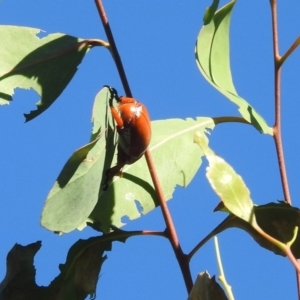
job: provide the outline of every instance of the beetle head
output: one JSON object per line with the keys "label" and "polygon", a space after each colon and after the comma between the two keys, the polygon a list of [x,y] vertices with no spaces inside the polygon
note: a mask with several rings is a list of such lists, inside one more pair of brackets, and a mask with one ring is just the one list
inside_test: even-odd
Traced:
{"label": "beetle head", "polygon": [[107,88],[108,88],[108,89],[110,93],[109,105],[112,106],[113,106],[113,99],[114,99],[118,102],[120,102],[120,99],[116,90],[116,89],[110,86],[106,85],[103,86]]}

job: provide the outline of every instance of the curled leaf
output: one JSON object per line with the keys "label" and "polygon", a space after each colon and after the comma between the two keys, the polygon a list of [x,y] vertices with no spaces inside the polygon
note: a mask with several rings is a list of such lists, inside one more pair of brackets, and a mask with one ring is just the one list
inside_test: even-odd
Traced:
{"label": "curled leaf", "polygon": [[[245,99],[239,96],[234,86],[231,73],[229,51],[229,27],[233,8],[236,2],[237,1],[233,0],[215,12],[215,5],[213,9],[214,1],[208,16],[206,17],[205,22],[199,33],[196,45],[196,61],[200,71],[206,80],[217,90],[238,106],[240,112],[244,119],[253,125],[258,131],[268,134],[273,135],[273,130],[268,126],[266,122]],[[210,14],[214,13],[213,18]]]}

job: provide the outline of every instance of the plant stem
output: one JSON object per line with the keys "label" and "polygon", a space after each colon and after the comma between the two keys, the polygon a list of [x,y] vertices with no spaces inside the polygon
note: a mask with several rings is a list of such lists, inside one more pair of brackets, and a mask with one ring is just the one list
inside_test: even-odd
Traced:
{"label": "plant stem", "polygon": [[[282,142],[281,131],[281,101],[280,94],[281,72],[281,67],[284,62],[291,53],[296,49],[300,42],[299,37],[284,55],[282,58],[279,54],[279,49],[277,19],[277,0],[270,0],[272,19],[273,48],[274,61],[275,71],[275,123],[273,127],[274,136],[274,140],[276,148],[278,159],[280,173],[284,196],[286,202],[291,204],[291,199],[289,189],[286,169]],[[297,283],[298,299],[300,300],[300,282],[299,261],[294,258],[294,262],[289,255],[288,255],[291,260],[295,265]]]}
{"label": "plant stem", "polygon": [[223,268],[222,263],[219,246],[217,236],[214,236],[214,241],[216,254],[217,262],[220,274],[218,278],[219,280],[222,284],[226,292],[229,299],[230,300],[234,300],[234,298],[231,287],[227,282]]}
{"label": "plant stem", "polygon": [[115,43],[113,35],[105,12],[104,7],[101,0],[95,0],[95,3],[105,31],[107,38],[109,42],[112,55],[119,73],[126,96],[131,97],[132,97],[131,89],[130,88],[125,72],[119,53]]}
{"label": "plant stem", "polygon": [[179,242],[174,224],[167,205],[164,196],[162,188],[154,165],[150,151],[146,151],[145,155],[154,186],[155,188],[166,225],[166,232],[168,236],[176,257],[180,266],[188,293],[191,291],[193,284],[190,271],[189,264],[189,260],[186,254],[184,254],[182,250]]}
{"label": "plant stem", "polygon": [[278,24],[277,19],[277,5],[276,0],[270,0],[272,17],[272,23],[273,45],[273,49],[275,72],[275,118],[275,123],[273,127],[275,147],[276,147],[280,173],[284,196],[285,201],[291,205],[291,199],[289,189],[283,149],[281,130],[281,97],[280,93],[281,73],[281,58],[279,54],[278,30],[277,25]]}
{"label": "plant stem", "polygon": [[[152,158],[152,156],[149,150],[145,151],[145,155],[148,166],[153,182],[163,215],[166,225],[165,235],[169,240],[171,244],[176,257],[181,269],[182,273],[188,293],[191,291],[193,284],[189,266],[189,261],[186,254],[184,254],[182,250],[179,242],[174,224],[165,200],[163,192]],[[132,97],[132,95],[120,56],[118,52],[108,20],[101,0],[95,0],[96,5],[105,31],[107,36],[108,41],[110,45],[110,49],[119,73],[125,92],[128,97]]]}
{"label": "plant stem", "polygon": [[294,42],[291,46],[281,58],[280,61],[280,65],[282,65],[285,61],[293,52],[299,45],[300,43],[300,35]]}

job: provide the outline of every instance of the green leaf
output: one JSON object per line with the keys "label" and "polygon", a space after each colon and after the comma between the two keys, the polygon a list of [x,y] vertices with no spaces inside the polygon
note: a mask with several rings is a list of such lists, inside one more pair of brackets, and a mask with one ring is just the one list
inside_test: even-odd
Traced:
{"label": "green leaf", "polygon": [[[177,119],[172,119],[152,122],[152,139],[149,150],[150,149],[166,200],[171,199],[177,185],[185,187],[191,182],[202,162],[201,158],[203,151],[193,143],[193,137],[195,130],[204,131],[208,128],[213,129],[215,124],[211,118],[197,118],[196,120],[190,119],[185,120]],[[125,166],[123,177],[115,177],[113,183],[106,192],[100,192],[98,202],[94,210],[90,216],[90,221],[98,225],[102,231],[108,231],[112,223],[115,227],[120,227],[126,224],[125,218],[132,220],[138,218],[154,209],[158,205],[156,195],[144,156],[141,159],[132,165]]]}
{"label": "green leaf", "polygon": [[63,232],[69,232],[80,226],[85,222],[87,218],[94,208],[97,202],[99,190],[101,190],[101,184],[103,175],[111,165],[116,147],[116,136],[113,122],[108,104],[108,99],[109,95],[106,88],[97,93],[93,110],[93,131],[90,143],[80,148],[72,155],[63,168],[47,198],[46,203],[43,210],[41,222],[42,226],[52,231]]}
{"label": "green leaf", "polygon": [[209,165],[207,168],[206,175],[209,181],[211,186],[216,193],[221,199],[225,207],[233,214],[246,221],[251,223],[254,219],[253,212],[253,203],[250,197],[250,193],[241,176],[237,174],[231,166],[222,158],[217,155],[209,148],[207,139],[203,135],[195,134],[195,142],[202,148],[209,163]]}
{"label": "green leaf", "polygon": [[[74,153],[63,168],[47,198],[42,215],[42,225],[52,231],[67,233],[77,228],[82,228],[88,222],[93,223],[93,228],[108,232],[112,225],[119,227],[125,224],[123,218],[136,219],[154,209],[158,205],[154,187],[144,157],[132,165],[125,166],[123,170],[123,178],[115,177],[107,191],[103,191],[102,181],[106,179],[106,172],[110,167],[115,165],[117,157],[115,153],[117,142],[117,136],[108,103],[108,95],[106,87],[97,95],[93,111],[93,130],[90,143],[79,149]],[[152,122],[152,139],[150,147],[160,180],[167,200],[171,198],[176,185],[187,186],[194,176],[201,164],[202,150],[193,143],[194,130],[204,131],[208,128],[213,129],[214,121],[210,118],[199,118],[195,120],[191,119],[184,120],[176,119]]]}
{"label": "green leaf", "polygon": [[[294,234],[294,230],[296,226],[300,227],[300,210],[282,201],[278,203],[270,203],[258,206],[254,206],[254,212],[257,222],[261,229],[274,238],[285,244],[291,241]],[[238,228],[245,231],[262,247],[278,255],[285,256],[282,250],[264,238],[247,222],[233,215],[230,215],[207,235],[200,243],[201,247],[211,238],[216,235],[229,228]],[[298,259],[300,258],[300,235],[298,234],[294,243],[292,244],[291,249],[294,256]]]}
{"label": "green leaf", "polygon": [[33,28],[12,26],[0,26],[0,55],[1,59],[0,70],[0,104],[8,104],[12,99],[15,88],[30,89],[34,89],[41,97],[36,109],[25,115],[27,121],[33,119],[47,109],[56,100],[66,87],[75,74],[79,65],[91,46],[88,40],[81,39],[60,33],[52,34],[42,38],[36,36],[41,30]]}
{"label": "green leaf", "polygon": [[272,128],[269,127],[266,122],[255,110],[248,102],[238,95],[233,83],[231,74],[229,52],[229,28],[232,10],[236,2],[235,0],[234,0],[224,6],[216,12],[210,22],[205,24],[200,31],[196,44],[196,61],[201,72],[205,79],[215,88],[239,107],[239,111],[243,117],[261,132],[268,134],[273,135]]}

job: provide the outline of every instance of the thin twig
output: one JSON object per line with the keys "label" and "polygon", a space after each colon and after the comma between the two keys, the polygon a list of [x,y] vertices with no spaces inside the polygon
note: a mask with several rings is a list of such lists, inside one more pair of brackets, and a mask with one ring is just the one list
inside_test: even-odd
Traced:
{"label": "thin twig", "polygon": [[[274,136],[274,140],[276,148],[278,159],[280,173],[284,196],[286,202],[291,204],[291,200],[284,157],[281,130],[281,99],[280,94],[281,72],[281,67],[284,62],[289,55],[295,50],[299,43],[299,38],[295,41],[293,45],[288,50],[283,57],[280,57],[279,52],[278,32],[277,7],[277,0],[270,0],[272,19],[273,48],[274,61],[275,71],[275,123],[273,127]],[[295,258],[288,254],[288,256],[294,264],[295,266],[297,282],[298,299],[300,300],[300,283],[299,262]]]}
{"label": "thin twig", "polygon": [[120,56],[114,40],[114,39],[104,8],[101,0],[95,0],[95,3],[99,14],[106,34],[109,42],[112,55],[119,73],[126,96],[131,97],[132,97],[131,89],[130,88]]}
{"label": "thin twig", "polygon": [[300,35],[294,42],[291,46],[286,52],[280,59],[280,65],[282,65],[285,61],[293,52],[298,47],[300,43]]}
{"label": "thin twig", "polygon": [[281,131],[281,97],[280,93],[281,73],[281,65],[280,60],[281,58],[279,54],[278,30],[277,25],[278,24],[277,19],[277,5],[276,0],[270,0],[272,17],[272,23],[273,45],[274,62],[275,70],[275,116],[275,123],[273,127],[274,136],[274,140],[276,148],[278,160],[281,179],[284,196],[285,201],[291,205],[291,200],[285,163],[283,147]]}
{"label": "thin twig", "polygon": [[[203,246],[214,236],[226,229],[226,224],[231,221],[229,221],[228,217],[224,220],[217,226],[205,237],[187,254],[188,260],[191,260],[192,258],[197,252]],[[230,215],[231,220],[237,218],[236,216],[232,215]]]}
{"label": "thin twig", "polygon": [[[152,158],[152,156],[149,150],[145,151],[145,155],[147,162],[159,202],[166,225],[166,230],[165,232],[171,244],[176,257],[180,266],[185,283],[188,293],[191,291],[193,284],[189,266],[189,262],[186,255],[183,252],[181,248],[173,221],[166,203],[162,189]],[[125,72],[123,66],[122,62],[120,58],[106,14],[101,0],[95,0],[95,2],[105,31],[110,45],[111,52],[115,61],[118,70],[125,92],[127,96],[132,97],[132,95]]]}
{"label": "thin twig", "polygon": [[217,236],[214,236],[214,241],[216,254],[217,262],[219,269],[220,276],[219,274],[218,278],[219,280],[222,284],[227,294],[229,300],[234,300],[234,296],[232,290],[232,288],[228,283],[226,279],[222,263],[219,246],[218,240]]}
{"label": "thin twig", "polygon": [[288,243],[284,243],[278,240],[267,233],[262,229],[261,228],[257,223],[252,221],[252,227],[263,237],[268,241],[277,247],[288,257],[295,268],[297,272],[300,272],[300,265],[299,265],[297,260],[291,250],[291,245],[296,238],[298,232],[298,228],[295,228],[294,233],[293,240]]}

